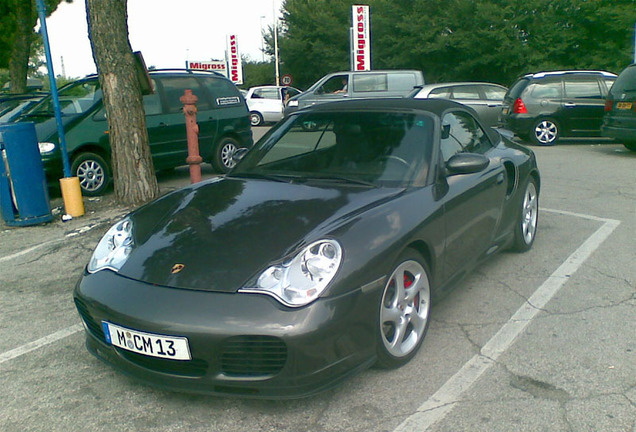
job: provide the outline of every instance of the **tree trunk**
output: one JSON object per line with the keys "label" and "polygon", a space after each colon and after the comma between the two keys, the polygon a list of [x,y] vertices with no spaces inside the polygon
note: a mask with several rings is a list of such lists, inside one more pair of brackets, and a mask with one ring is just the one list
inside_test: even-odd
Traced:
{"label": "tree trunk", "polygon": [[33,29],[37,20],[37,13],[34,4],[32,0],[17,0],[13,2],[15,14],[15,32],[13,38],[9,68],[11,84],[10,93],[25,93],[27,90],[27,75],[29,58],[31,43],[33,36]]}
{"label": "tree trunk", "polygon": [[115,196],[118,202],[127,205],[140,205],[159,196],[159,191],[150,152],[140,85],[135,66],[135,59],[128,39],[127,16],[127,0],[86,0],[89,36],[103,94],[104,104],[109,124],[109,132]]}

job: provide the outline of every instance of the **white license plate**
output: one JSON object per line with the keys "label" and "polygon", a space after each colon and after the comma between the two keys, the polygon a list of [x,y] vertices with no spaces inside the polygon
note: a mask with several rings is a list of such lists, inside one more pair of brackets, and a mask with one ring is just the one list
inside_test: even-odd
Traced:
{"label": "white license plate", "polygon": [[102,320],[102,325],[107,342],[123,349],[148,356],[162,358],[177,360],[191,360],[190,352],[187,338],[161,335],[142,332],[119,326]]}

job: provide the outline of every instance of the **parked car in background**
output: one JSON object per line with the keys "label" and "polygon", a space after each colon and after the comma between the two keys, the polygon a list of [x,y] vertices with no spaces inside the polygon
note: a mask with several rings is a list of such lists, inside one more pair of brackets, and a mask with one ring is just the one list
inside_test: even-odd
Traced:
{"label": "parked car in background", "polygon": [[19,118],[22,114],[49,94],[45,92],[31,92],[33,93],[17,94],[0,94],[0,123],[9,123],[14,121]]}
{"label": "parked car in background", "polygon": [[91,353],[119,371],[150,384],[174,390],[260,398],[290,398],[306,396],[342,383],[344,379],[374,364],[388,369],[404,365],[418,353],[431,321],[431,298],[447,289],[497,251],[511,249],[521,253],[533,247],[539,212],[540,174],[532,151],[480,126],[471,109],[451,101],[393,98],[324,104],[289,115],[244,155],[228,175],[180,189],[140,208],[116,223],[101,239],[74,290],[74,301],[85,328],[86,346]]}
{"label": "parked car in background", "polygon": [[604,112],[605,100],[609,90],[616,78],[616,74],[603,71],[578,71],[554,71],[529,74],[522,76],[515,81],[506,94],[499,125],[536,145],[555,145],[562,137],[601,137],[600,129]]}
{"label": "parked car in background", "polygon": [[[213,72],[168,70],[154,70],[149,72],[155,91],[143,97],[150,148],[155,169],[160,170],[184,165],[187,155],[187,143],[183,105],[180,100],[186,89],[190,89],[197,97],[200,154],[205,162],[210,162],[217,171],[224,173],[234,166],[233,155],[238,148],[252,146],[252,136],[247,107],[244,99],[234,84],[226,78]],[[93,75],[69,84],[58,91],[67,147],[71,165],[72,176],[78,176],[83,195],[98,195],[103,193],[111,180],[111,154],[109,142],[109,127],[102,101],[102,92],[97,76]],[[62,174],[62,163],[54,114],[52,97],[47,97],[21,117],[20,121],[32,121],[36,123],[36,130],[47,178],[55,182]]]}
{"label": "parked car in background", "polygon": [[301,91],[293,87],[285,86],[258,86],[249,89],[245,97],[250,114],[250,121],[252,126],[259,126],[266,122],[277,122],[283,118],[285,105],[289,98],[299,95]]}
{"label": "parked car in background", "polygon": [[421,71],[413,70],[376,70],[378,71],[348,72],[339,72],[328,74],[315,83],[306,91],[290,99],[285,108],[285,115],[300,109],[322,103],[349,99],[368,98],[403,97],[410,94],[416,86],[424,85],[424,77]]}
{"label": "parked car in background", "polygon": [[626,68],[621,72],[611,88],[608,94],[605,105],[605,112],[601,129],[602,135],[616,140],[623,143],[625,147],[632,151],[636,151],[636,64],[632,64]]}
{"label": "parked car in background", "polygon": [[427,99],[440,98],[453,100],[471,107],[478,113],[483,125],[492,127],[497,126],[503,105],[503,100],[508,88],[497,84],[478,82],[453,82],[449,83],[425,84],[420,90],[413,93],[413,97],[417,99]]}

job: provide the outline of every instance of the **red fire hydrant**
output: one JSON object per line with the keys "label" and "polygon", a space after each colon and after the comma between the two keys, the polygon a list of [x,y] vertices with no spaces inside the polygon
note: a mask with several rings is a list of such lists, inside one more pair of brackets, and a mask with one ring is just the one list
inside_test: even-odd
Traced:
{"label": "red fire hydrant", "polygon": [[185,161],[189,164],[191,184],[202,181],[200,164],[203,162],[199,152],[199,144],[198,140],[199,128],[196,119],[197,108],[195,103],[198,101],[198,97],[192,93],[191,89],[186,89],[180,100],[184,106],[183,111],[185,115],[187,138],[188,156]]}

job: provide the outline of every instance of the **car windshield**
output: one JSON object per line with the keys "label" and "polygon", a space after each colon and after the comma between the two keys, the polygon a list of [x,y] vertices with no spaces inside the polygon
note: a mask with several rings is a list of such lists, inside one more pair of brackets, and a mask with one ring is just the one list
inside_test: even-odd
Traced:
{"label": "car windshield", "polygon": [[407,112],[380,112],[374,111],[360,112],[325,111],[296,114],[287,119],[260,141],[238,164],[229,176],[238,177],[262,177],[280,181],[309,182],[338,182],[375,187],[405,187],[415,183],[422,184],[426,179],[433,141],[434,123],[432,116]]}
{"label": "car windshield", "polygon": [[[102,93],[97,79],[80,81],[61,88],[58,94],[59,98],[61,111],[63,115],[73,115],[82,114],[88,111],[98,102],[102,100]],[[27,113],[28,116],[53,115],[54,111],[53,104],[53,98],[49,96]]]}

